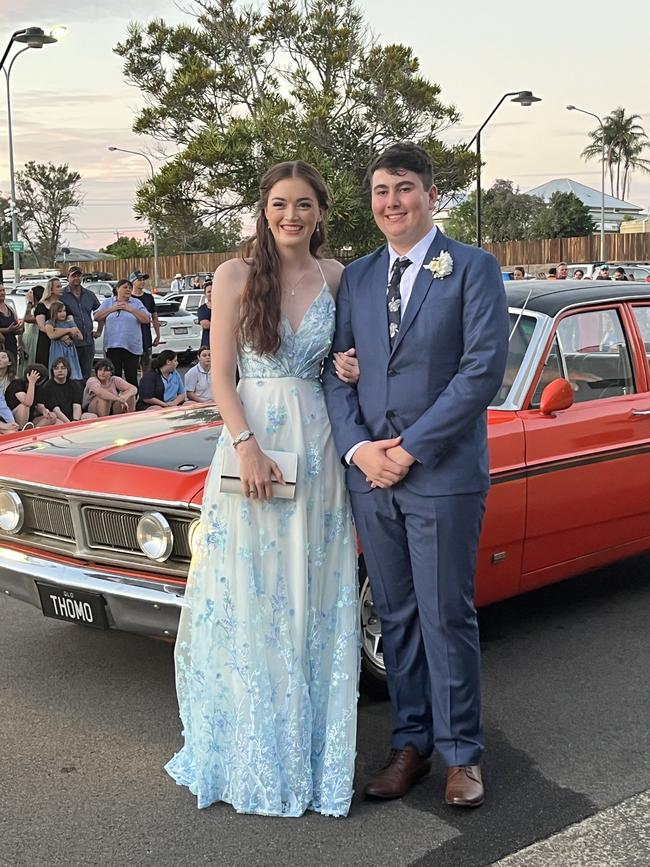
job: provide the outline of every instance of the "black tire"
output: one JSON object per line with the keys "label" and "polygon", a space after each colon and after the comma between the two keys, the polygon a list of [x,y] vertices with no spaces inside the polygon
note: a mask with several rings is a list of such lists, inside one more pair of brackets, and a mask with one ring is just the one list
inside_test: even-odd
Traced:
{"label": "black tire", "polygon": [[388,696],[386,681],[386,673],[383,661],[381,638],[381,622],[374,608],[371,591],[364,560],[362,555],[359,559],[359,581],[360,585],[359,604],[359,618],[361,634],[361,687],[365,693],[375,698],[386,700]]}

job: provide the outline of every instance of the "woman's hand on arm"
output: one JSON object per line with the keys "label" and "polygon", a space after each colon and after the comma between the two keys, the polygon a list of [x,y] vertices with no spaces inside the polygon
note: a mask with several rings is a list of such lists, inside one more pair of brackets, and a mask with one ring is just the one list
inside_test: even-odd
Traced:
{"label": "woman's hand on arm", "polygon": [[353,347],[344,352],[335,352],[333,356],[334,358],[334,368],[339,379],[349,384],[356,385],[360,377],[360,370],[355,348]]}

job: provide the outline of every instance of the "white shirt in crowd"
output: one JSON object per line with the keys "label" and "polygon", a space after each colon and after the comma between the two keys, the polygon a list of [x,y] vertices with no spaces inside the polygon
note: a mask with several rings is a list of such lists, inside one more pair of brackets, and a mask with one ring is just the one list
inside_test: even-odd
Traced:
{"label": "white shirt in crowd", "polygon": [[186,392],[193,392],[194,398],[204,402],[212,401],[211,380],[211,372],[209,367],[206,372],[201,366],[199,362],[187,371],[184,378]]}

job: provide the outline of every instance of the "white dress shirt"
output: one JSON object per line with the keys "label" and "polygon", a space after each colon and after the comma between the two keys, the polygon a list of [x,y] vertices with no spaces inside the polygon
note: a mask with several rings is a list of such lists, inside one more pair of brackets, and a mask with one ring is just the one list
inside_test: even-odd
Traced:
{"label": "white dress shirt", "polygon": [[[401,256],[388,244],[389,262],[386,278],[386,285],[388,285],[393,265],[397,258],[408,258],[411,263],[403,272],[400,283],[401,309],[401,315],[403,316],[409,301],[415,281],[422,266],[427,253],[436,235],[437,228],[434,224],[430,231],[406,253]],[[354,454],[359,447],[369,441],[361,441],[353,446],[345,455],[346,464],[350,465]]]}

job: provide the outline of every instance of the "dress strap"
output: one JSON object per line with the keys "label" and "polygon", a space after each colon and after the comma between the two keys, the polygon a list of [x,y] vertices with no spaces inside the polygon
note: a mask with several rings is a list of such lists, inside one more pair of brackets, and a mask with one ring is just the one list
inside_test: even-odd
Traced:
{"label": "dress strap", "polygon": [[326,286],[329,292],[330,288],[327,282],[327,280],[324,274],[322,267],[318,258],[315,259],[315,260],[322,277],[323,281],[323,288]]}

